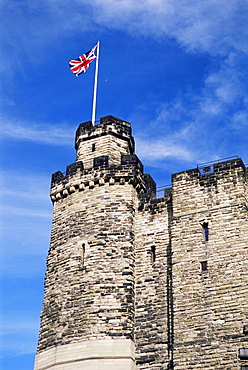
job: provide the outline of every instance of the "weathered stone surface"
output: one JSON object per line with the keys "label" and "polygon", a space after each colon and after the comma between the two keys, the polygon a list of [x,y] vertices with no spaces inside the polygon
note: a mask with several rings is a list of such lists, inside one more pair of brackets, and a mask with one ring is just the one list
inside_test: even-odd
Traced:
{"label": "weathered stone surface", "polygon": [[[54,204],[54,213],[50,248],[47,260],[44,302],[42,312],[37,358],[35,370],[48,369],[97,369],[150,370],[181,369],[232,370],[248,364],[245,359],[239,358],[240,348],[247,348],[247,334],[244,328],[248,323],[247,261],[248,241],[248,206],[247,171],[240,159],[229,160],[209,166],[179,173],[172,175],[172,188],[166,190],[163,198],[156,199],[156,184],[149,174],[143,174],[143,166],[135,154],[130,124],[111,116],[101,118],[101,125],[93,126],[90,121],[80,125],[76,134],[77,161],[67,167],[65,176],[59,171],[52,176],[51,197]],[[87,349],[87,355],[77,353],[78,347]],[[64,357],[63,349],[68,350],[68,358]]]}
{"label": "weathered stone surface", "polygon": [[[215,164],[213,173],[201,175],[197,169],[174,175],[173,180],[173,211],[172,234],[174,306],[175,344],[175,367],[179,369],[236,369],[240,364],[237,354],[239,348],[244,346],[247,339],[241,331],[247,321],[248,307],[248,262],[248,223],[247,200],[247,184],[246,171],[240,158],[231,161]],[[205,240],[203,223],[208,224],[208,240]],[[201,271],[201,261],[207,261],[207,271]]]}

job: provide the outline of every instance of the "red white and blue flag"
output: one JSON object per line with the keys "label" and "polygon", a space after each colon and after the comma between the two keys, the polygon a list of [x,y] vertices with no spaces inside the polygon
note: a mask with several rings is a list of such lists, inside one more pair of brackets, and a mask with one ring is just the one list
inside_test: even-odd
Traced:
{"label": "red white and blue flag", "polygon": [[77,76],[78,76],[82,73],[85,73],[88,69],[91,62],[95,59],[96,59],[95,50],[96,49],[98,45],[95,45],[91,50],[84,54],[78,57],[78,59],[69,61],[70,70]]}

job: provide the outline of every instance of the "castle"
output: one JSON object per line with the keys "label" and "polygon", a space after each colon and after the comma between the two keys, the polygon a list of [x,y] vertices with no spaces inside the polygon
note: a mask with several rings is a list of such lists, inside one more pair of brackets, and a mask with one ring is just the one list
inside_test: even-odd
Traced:
{"label": "castle", "polygon": [[44,297],[35,370],[163,370],[167,369],[186,370],[196,369],[215,370],[248,370],[248,172],[240,158],[226,159],[172,175],[172,187],[165,189],[162,198],[156,198],[156,184],[150,175],[143,173],[143,165],[134,153],[134,141],[129,123],[112,116],[102,117],[99,124],[94,127],[90,121],[80,124],[76,132],[75,147],[77,153],[76,162],[67,166],[65,175],[59,171],[52,175],[51,194],[54,210],[50,249],[48,254]]}

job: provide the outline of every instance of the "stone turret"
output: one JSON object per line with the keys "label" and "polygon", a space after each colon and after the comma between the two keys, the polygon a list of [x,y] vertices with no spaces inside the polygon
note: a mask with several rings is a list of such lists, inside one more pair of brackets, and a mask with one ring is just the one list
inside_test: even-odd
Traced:
{"label": "stone turret", "polygon": [[54,204],[54,214],[50,248],[47,263],[44,304],[41,316],[41,325],[36,364],[36,369],[50,368],[63,364],[64,369],[119,369],[128,370],[135,369],[134,333],[135,329],[135,252],[134,247],[135,225],[135,213],[138,207],[138,194],[149,192],[150,196],[155,193],[155,184],[148,176],[143,174],[143,166],[134,152],[134,144],[130,124],[109,115],[103,118],[98,126],[92,126],[91,121],[81,124],[76,133],[77,161],[67,167],[65,176],[60,171],[52,175],[51,198]]}
{"label": "stone turret", "polygon": [[75,147],[77,151],[77,161],[83,161],[85,168],[90,168],[94,166],[93,160],[97,157],[108,157],[108,165],[119,165],[121,162],[121,155],[129,155],[134,153],[134,140],[131,134],[131,127],[129,123],[118,119],[112,116],[108,116],[100,119],[100,125],[92,126],[92,122],[88,122],[80,124],[76,132]]}

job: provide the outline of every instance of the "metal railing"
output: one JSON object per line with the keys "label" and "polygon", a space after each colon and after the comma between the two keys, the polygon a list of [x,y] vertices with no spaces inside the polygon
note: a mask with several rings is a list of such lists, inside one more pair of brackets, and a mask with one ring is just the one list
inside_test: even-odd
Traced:
{"label": "metal railing", "polygon": [[157,187],[156,192],[156,198],[160,198],[164,197],[164,194],[166,189],[170,189],[172,186],[170,183],[169,185],[165,185],[163,186]]}
{"label": "metal railing", "polygon": [[202,163],[197,165],[197,169],[198,168],[206,167],[212,164],[219,163],[225,161],[234,159],[238,159],[240,157],[236,155],[237,156],[233,156],[220,159],[215,160],[208,162]]}

